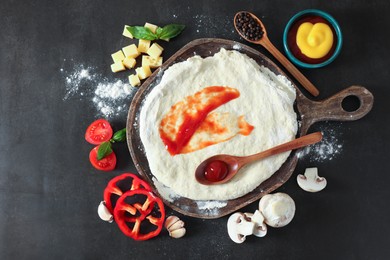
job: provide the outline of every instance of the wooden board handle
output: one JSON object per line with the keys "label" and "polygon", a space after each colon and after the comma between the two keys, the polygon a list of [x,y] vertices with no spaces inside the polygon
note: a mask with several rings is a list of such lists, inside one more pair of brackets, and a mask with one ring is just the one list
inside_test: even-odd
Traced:
{"label": "wooden board handle", "polygon": [[[300,114],[304,116],[302,127],[302,135],[305,134],[309,127],[316,122],[329,120],[334,121],[352,121],[357,120],[369,113],[372,108],[374,100],[374,95],[363,86],[351,86],[324,100],[320,101],[312,101],[306,98],[302,98],[297,104]],[[354,96],[358,98],[360,103],[359,107],[353,111],[346,111],[342,106],[343,100],[350,96]]]}

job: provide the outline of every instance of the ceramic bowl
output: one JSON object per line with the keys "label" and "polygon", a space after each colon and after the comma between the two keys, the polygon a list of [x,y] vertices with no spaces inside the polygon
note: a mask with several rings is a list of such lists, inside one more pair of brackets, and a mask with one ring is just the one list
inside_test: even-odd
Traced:
{"label": "ceramic bowl", "polygon": [[[283,41],[284,49],[286,53],[288,58],[296,65],[303,68],[319,68],[327,65],[331,63],[340,53],[343,41],[342,33],[339,25],[335,19],[329,14],[323,11],[315,9],[308,9],[300,12],[294,15],[288,22],[284,30]],[[321,17],[327,21],[333,28],[336,35],[334,35],[334,40],[336,41],[334,50],[332,51],[332,55],[325,60],[318,63],[313,63],[315,64],[305,62],[301,60],[294,56],[293,52],[292,52],[288,43],[288,34],[295,23],[302,19],[309,16]]]}

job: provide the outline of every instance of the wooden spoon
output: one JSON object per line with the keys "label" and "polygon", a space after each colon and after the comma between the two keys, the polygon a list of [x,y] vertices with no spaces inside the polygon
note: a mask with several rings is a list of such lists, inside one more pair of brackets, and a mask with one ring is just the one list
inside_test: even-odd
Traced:
{"label": "wooden spoon", "polygon": [[[198,182],[205,185],[210,185],[221,184],[226,182],[233,178],[242,167],[247,164],[267,157],[288,151],[296,149],[319,142],[322,138],[322,132],[314,132],[316,133],[309,134],[291,141],[277,146],[259,153],[248,156],[244,156],[242,157],[223,154],[210,157],[201,163],[197,168],[195,172],[195,177]],[[207,168],[211,163],[217,161],[220,163],[225,164],[227,172],[223,174],[225,176],[221,179],[216,181],[211,181],[206,178],[205,173]]]}
{"label": "wooden spoon", "polygon": [[[245,11],[239,11],[234,17],[234,27],[241,37],[248,41],[252,43],[261,45],[269,51],[288,71],[294,76],[297,81],[301,83],[304,88],[314,96],[319,96],[319,90],[299,71],[269,40],[266,29],[260,19],[253,14],[249,12]],[[240,31],[236,23],[237,17],[240,13],[247,13],[253,17],[257,23],[261,26],[263,33],[262,37],[258,40],[251,40]]]}

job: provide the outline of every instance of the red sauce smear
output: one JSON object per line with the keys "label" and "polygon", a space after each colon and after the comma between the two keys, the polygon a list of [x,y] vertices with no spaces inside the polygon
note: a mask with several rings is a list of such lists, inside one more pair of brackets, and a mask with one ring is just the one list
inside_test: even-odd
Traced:
{"label": "red sauce smear", "polygon": [[207,180],[213,182],[217,182],[222,180],[225,179],[228,173],[228,167],[226,163],[222,161],[218,160],[208,163],[206,166],[204,175]]}
{"label": "red sauce smear", "polygon": [[[161,121],[159,129],[160,136],[168,151],[172,155],[179,154],[189,141],[195,132],[205,120],[209,113],[220,106],[240,96],[239,91],[233,88],[220,86],[211,86],[205,88],[191,96],[187,96],[184,100],[179,102],[172,106],[170,110]],[[208,125],[213,123],[207,122]]]}
{"label": "red sauce smear", "polygon": [[[308,15],[297,21],[292,25],[287,35],[287,43],[292,54],[298,59],[303,62],[311,64],[318,64],[324,62],[330,58],[333,54],[335,50],[338,41],[336,33],[332,25],[325,19],[319,16]],[[328,53],[324,57],[316,59],[310,58],[303,54],[299,48],[296,42],[296,37],[299,26],[305,22],[309,22],[313,24],[320,23],[324,23],[328,25],[331,29],[333,33],[334,37],[333,45]]]}
{"label": "red sauce smear", "polygon": [[[205,119],[196,130],[193,135],[189,142],[183,147],[180,153],[188,153],[205,148],[205,147],[209,146],[229,140],[239,134],[246,136],[250,134],[254,128],[254,127],[244,120],[244,116],[239,116],[238,118],[234,115],[232,116],[228,113],[224,113],[210,112]],[[220,120],[232,120],[232,122],[237,124],[236,127],[238,127],[238,132],[235,133],[236,129],[230,129],[229,125],[225,125],[220,122]],[[229,117],[230,119],[222,118],[225,116]],[[234,127],[232,124],[230,127]]]}

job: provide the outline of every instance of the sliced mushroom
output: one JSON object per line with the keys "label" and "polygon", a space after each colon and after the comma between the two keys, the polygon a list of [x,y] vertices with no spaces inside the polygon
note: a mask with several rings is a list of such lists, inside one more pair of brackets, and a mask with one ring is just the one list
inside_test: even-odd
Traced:
{"label": "sliced mushroom", "polygon": [[186,232],[186,230],[184,227],[184,222],[181,220],[176,216],[168,216],[165,222],[165,227],[168,231],[170,236],[174,238],[180,238],[184,236]]}
{"label": "sliced mushroom", "polygon": [[273,227],[282,227],[290,223],[294,216],[295,212],[295,204],[292,198],[288,195],[284,193],[276,193],[274,194],[268,194],[262,197],[259,203],[259,209],[261,213],[264,217],[266,224]]}
{"label": "sliced mushroom", "polygon": [[310,192],[317,192],[322,190],[326,187],[327,183],[326,179],[323,177],[319,177],[318,174],[318,169],[316,168],[307,168],[305,171],[304,175],[299,174],[297,177],[297,181],[299,186],[304,190]]}
{"label": "sliced mushroom", "polygon": [[227,225],[228,233],[230,238],[236,243],[242,243],[246,240],[246,236],[253,234],[255,227],[255,223],[250,221],[251,220],[242,213],[234,213],[229,217]]}
{"label": "sliced mushroom", "polygon": [[106,206],[104,201],[101,201],[98,207],[98,214],[100,218],[104,221],[111,223],[113,222],[113,216],[109,211]]}
{"label": "sliced mushroom", "polygon": [[264,222],[264,217],[260,212],[259,210],[256,210],[254,214],[250,213],[244,213],[246,217],[250,219],[251,222],[255,223],[255,228],[252,234],[258,237],[264,237],[267,233],[267,226]]}

